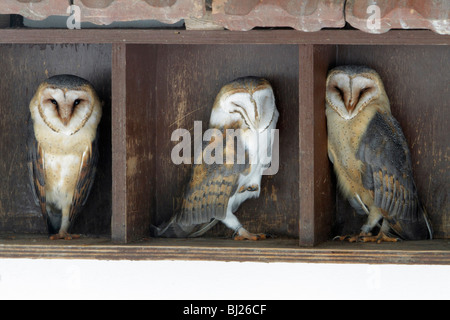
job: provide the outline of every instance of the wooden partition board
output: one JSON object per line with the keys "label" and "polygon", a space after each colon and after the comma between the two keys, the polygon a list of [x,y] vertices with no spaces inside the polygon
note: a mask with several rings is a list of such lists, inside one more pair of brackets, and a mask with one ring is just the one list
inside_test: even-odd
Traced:
{"label": "wooden partition board", "polygon": [[[64,30],[1,30],[0,35],[0,66],[6,77],[1,81],[1,102],[0,172],[6,186],[0,189],[0,257],[73,257],[107,259],[169,259],[308,262],[415,263],[450,264],[448,185],[448,159],[449,141],[446,126],[449,117],[448,62],[450,39],[427,31],[394,31],[377,36],[349,30],[303,33],[290,30],[257,30],[244,33],[159,30],[83,30],[75,32]],[[327,154],[325,103],[325,82],[328,70],[340,64],[365,64],[379,71],[391,100],[393,114],[398,118],[403,127],[412,151],[415,176],[420,194],[430,214],[438,240],[397,244],[369,245],[328,242],[335,234],[359,229],[361,222],[335,188],[336,182]],[[276,176],[263,177],[261,199],[247,201],[236,214],[249,231],[273,233],[277,238],[256,243],[230,241],[231,232],[219,224],[201,240],[149,239],[149,228],[168,219],[176,211],[191,165],[174,165],[169,156],[177,142],[171,141],[171,132],[181,127],[193,133],[194,121],[200,121],[205,132],[214,100],[222,86],[235,78],[249,75],[264,76],[272,83],[280,112],[280,170]],[[79,242],[57,243],[46,240],[41,215],[29,197],[24,159],[25,131],[16,129],[26,125],[28,104],[39,82],[56,73],[75,73],[91,81],[105,102],[105,114],[101,125],[102,155],[98,178],[85,211],[77,220],[74,231],[89,235]]]}
{"label": "wooden partition board", "polygon": [[300,150],[299,154],[300,168],[300,178],[299,182],[300,194],[300,208],[299,243],[303,246],[312,246],[330,238],[334,219],[335,205],[335,190],[332,169],[327,157],[327,142],[325,108],[325,84],[328,70],[335,66],[336,46],[325,46],[301,45],[299,48],[301,65],[299,77],[300,81],[300,115],[299,119],[300,127]]}

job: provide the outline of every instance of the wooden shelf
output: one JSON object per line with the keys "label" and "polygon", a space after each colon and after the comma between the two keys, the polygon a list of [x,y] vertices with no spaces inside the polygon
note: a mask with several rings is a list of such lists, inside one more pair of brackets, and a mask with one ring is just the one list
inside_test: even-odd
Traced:
{"label": "wooden shelf", "polygon": [[[0,137],[0,176],[10,177],[0,189],[0,232],[14,235],[0,237],[0,257],[49,258],[214,260],[227,261],[440,264],[450,264],[450,207],[447,197],[449,187],[448,152],[450,147],[447,126],[450,115],[448,86],[450,37],[427,31],[391,31],[382,35],[373,35],[353,30],[327,30],[311,33],[288,30],[258,30],[246,32],[165,30],[56,30],[0,29],[0,70],[9,76],[0,81],[1,114],[0,127],[5,134]],[[177,128],[191,128],[195,120],[203,121],[205,128],[215,96],[222,85],[238,77],[249,75],[264,76],[273,84],[280,114],[280,171],[276,176],[264,178],[261,198],[244,204],[237,215],[251,231],[273,233],[279,238],[255,243],[230,241],[231,232],[218,225],[203,239],[148,239],[150,224],[159,224],[171,215],[189,171],[189,166],[175,166],[170,161],[170,133]],[[417,187],[431,217],[438,240],[392,244],[343,244],[329,241],[334,235],[357,231],[361,224],[350,207],[339,195],[328,158],[324,101],[326,76],[329,69],[340,64],[366,64],[379,71],[391,100],[393,113],[402,124],[412,151]],[[28,104],[38,84],[47,77],[58,73],[73,73],[87,78],[94,84],[105,103],[101,129],[101,159],[98,177],[85,211],[76,222],[74,233],[103,235],[71,242],[52,242],[37,234],[46,231],[39,212],[32,202],[28,190],[25,166],[24,129],[28,115]]]}
{"label": "wooden shelf", "polygon": [[50,30],[33,29],[1,29],[0,43],[47,44],[81,43],[96,44],[228,44],[273,44],[334,45],[354,45],[358,44],[377,45],[448,45],[450,41],[448,36],[443,36],[427,30],[393,30],[381,35],[371,34],[356,30],[324,30],[310,33],[292,30],[256,30],[245,32],[215,31],[167,30],[113,29],[96,30],[92,29],[75,30],[57,29]]}
{"label": "wooden shelf", "polygon": [[0,239],[0,258],[10,258],[81,259],[114,260],[193,260],[216,261],[263,262],[316,263],[347,263],[380,264],[415,264],[446,265],[450,264],[450,240],[444,240],[404,242],[396,244],[389,243],[377,244],[348,243],[331,241],[323,243],[313,248],[299,247],[296,239],[271,239],[261,242],[237,242],[231,239],[215,238],[183,239],[146,239],[127,245],[113,243],[108,237],[92,238],[84,237],[80,240],[70,241],[49,241],[45,235],[2,235]]}

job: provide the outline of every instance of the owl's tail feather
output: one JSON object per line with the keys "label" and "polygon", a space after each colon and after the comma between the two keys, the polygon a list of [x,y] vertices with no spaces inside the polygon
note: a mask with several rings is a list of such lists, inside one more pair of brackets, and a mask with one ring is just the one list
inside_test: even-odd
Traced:
{"label": "owl's tail feather", "polygon": [[207,223],[202,224],[197,226],[194,231],[193,230],[189,236],[190,237],[199,237],[206,233],[208,231],[214,226],[218,223],[219,220],[215,219],[213,219],[213,220]]}
{"label": "owl's tail feather", "polygon": [[423,206],[422,208],[423,218],[424,218],[426,225],[428,233],[428,235],[430,240],[433,240],[433,230],[431,225],[431,221],[430,220],[427,212]]}
{"label": "owl's tail feather", "polygon": [[428,216],[427,212],[423,206],[419,203],[417,219],[416,221],[405,220],[398,219],[394,225],[391,224],[391,227],[395,233],[400,236],[404,240],[420,240],[433,239],[433,231],[430,220]]}
{"label": "owl's tail feather", "polygon": [[48,204],[46,210],[47,214],[47,218],[46,221],[48,233],[52,235],[59,233],[60,227],[61,229],[62,219],[62,214],[61,210],[58,210],[49,205]]}
{"label": "owl's tail feather", "polygon": [[419,202],[418,213],[418,220],[414,224],[414,226],[409,226],[409,228],[406,228],[409,232],[407,239],[414,240],[420,240],[433,239],[433,232],[430,219],[429,218],[426,210],[424,206]]}
{"label": "owl's tail feather", "polygon": [[151,227],[151,236],[155,237],[172,238],[189,238],[200,237],[214,226],[219,220],[213,220],[210,222],[199,225],[193,225],[185,226],[180,224],[176,222],[176,216],[168,222],[164,223],[158,227],[153,225]]}
{"label": "owl's tail feather", "polygon": [[173,238],[184,238],[188,237],[190,232],[189,231],[184,229],[178,224],[173,222],[168,222],[170,223],[165,223],[159,226],[156,226],[152,225],[151,228],[151,235],[152,237]]}

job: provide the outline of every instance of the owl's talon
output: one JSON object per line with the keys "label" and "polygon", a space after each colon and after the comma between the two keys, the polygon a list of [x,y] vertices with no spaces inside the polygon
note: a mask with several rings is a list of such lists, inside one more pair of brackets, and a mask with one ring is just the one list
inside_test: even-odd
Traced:
{"label": "owl's talon", "polygon": [[251,192],[255,192],[259,190],[259,185],[257,184],[249,186],[248,187],[244,185],[245,186],[243,186],[239,189],[238,193],[243,193],[247,191]]}
{"label": "owl's talon", "polygon": [[250,186],[246,189],[248,190],[246,191],[255,192],[259,190],[259,187],[256,183],[255,185]]}
{"label": "owl's talon", "polygon": [[337,240],[341,241],[345,241],[349,236],[337,236],[333,238],[333,241],[337,241]]}
{"label": "owl's talon", "polygon": [[402,239],[390,237],[386,235],[382,232],[381,231],[378,235],[374,236],[373,235],[369,233],[366,235],[364,235],[360,236],[360,240],[359,241],[364,243],[371,242],[375,242],[378,244],[382,243],[383,242],[398,242]]}
{"label": "owl's talon", "polygon": [[266,240],[267,238],[265,234],[252,234],[249,236],[235,236],[234,239],[236,241],[243,241],[248,240],[253,241]]}
{"label": "owl's talon", "polygon": [[245,240],[256,241],[263,240],[267,239],[267,235],[262,233],[263,234],[254,234],[249,232],[243,228],[241,228],[236,236],[234,236],[234,240],[237,241],[241,241]]}
{"label": "owl's talon", "polygon": [[359,235],[346,235],[342,236],[335,236],[337,237],[333,238],[333,241],[338,241],[336,240],[342,241],[355,242],[359,241],[358,240]]}
{"label": "owl's talon", "polygon": [[71,234],[64,233],[62,234],[57,234],[50,236],[50,238],[49,239],[54,241],[55,240],[69,240],[80,239],[81,237],[81,235]]}
{"label": "owl's talon", "polygon": [[362,240],[368,237],[372,237],[372,234],[370,233],[363,233],[362,231],[362,233],[355,235],[351,235],[337,236],[333,238],[333,241],[339,240],[342,241],[347,241],[351,243],[362,242],[367,242]]}

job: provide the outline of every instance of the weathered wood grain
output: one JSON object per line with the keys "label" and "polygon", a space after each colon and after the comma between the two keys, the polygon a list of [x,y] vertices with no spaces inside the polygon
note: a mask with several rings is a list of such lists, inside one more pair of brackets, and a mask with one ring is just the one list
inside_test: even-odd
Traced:
{"label": "weathered wood grain", "polygon": [[291,263],[333,263],[435,265],[450,265],[450,243],[446,240],[422,241],[405,242],[396,244],[389,243],[379,244],[355,244],[336,242],[326,242],[312,248],[299,247],[297,240],[281,239],[274,239],[261,242],[239,242],[228,239],[207,238],[184,240],[186,239],[150,239],[127,245],[118,245],[112,242],[107,238],[83,238],[77,241],[67,242],[61,242],[49,241],[46,237],[32,236],[16,236],[0,235],[0,258],[63,259],[127,260],[178,260],[259,262],[266,263],[278,262]]}
{"label": "weathered wood grain", "polygon": [[336,46],[324,46],[302,45],[300,49],[300,71],[299,75],[300,83],[300,109],[299,124],[300,146],[299,150],[300,172],[299,186],[300,194],[300,212],[299,237],[300,245],[311,246],[329,239],[334,220],[335,204],[334,196],[335,189],[327,155],[327,145],[326,122],[324,106],[325,102],[325,83],[328,70],[335,65]]}
{"label": "weathered wood grain", "polygon": [[[156,206],[157,197],[156,188],[162,178],[155,161],[158,151],[156,147],[157,139],[156,135],[157,129],[157,124],[160,120],[158,116],[158,109],[166,109],[165,105],[156,105],[157,71],[157,46],[141,46],[133,45],[127,47],[126,66],[126,86],[127,90],[126,99],[126,147],[126,184],[127,196],[126,201],[127,241],[137,240],[149,234],[150,225],[152,221],[151,214]],[[167,198],[170,194],[165,194],[163,198]]]}
{"label": "weathered wood grain", "polygon": [[126,88],[126,44],[112,44],[112,70],[111,74],[112,100],[112,117],[111,128],[112,134],[111,138],[112,148],[112,178],[113,182],[112,189],[112,207],[111,230],[111,237],[113,241],[122,242],[126,242],[128,234],[127,229],[127,191],[126,184],[127,174],[126,163],[127,156],[126,133],[126,117],[127,113]]}
{"label": "weathered wood grain", "polygon": [[5,29],[0,32],[0,43],[21,43],[48,44],[85,43],[97,44],[101,43],[108,44],[116,43],[135,44],[256,44],[306,44],[355,45],[359,44],[372,45],[450,45],[450,37],[437,34],[431,31],[424,30],[393,30],[384,34],[370,34],[356,30],[324,30],[316,32],[301,32],[294,30],[254,30],[246,32],[174,30],[131,30],[127,29],[101,30],[90,29],[74,30],[51,30],[47,29],[43,32],[35,29]]}

